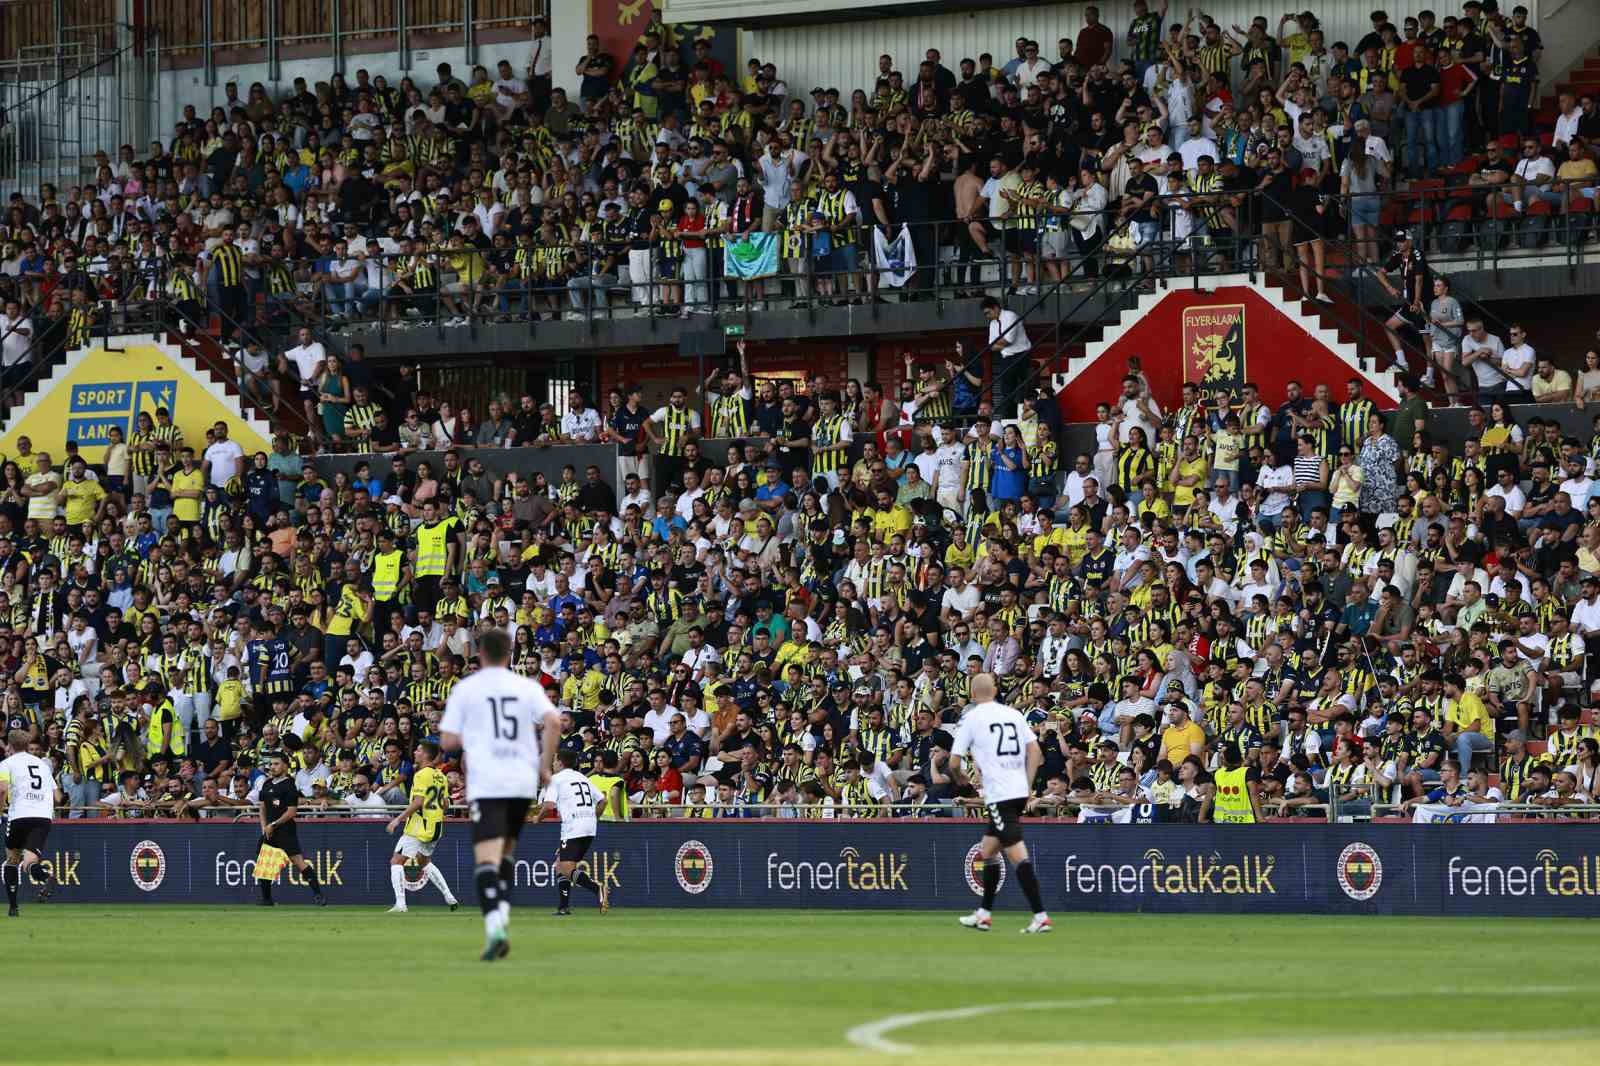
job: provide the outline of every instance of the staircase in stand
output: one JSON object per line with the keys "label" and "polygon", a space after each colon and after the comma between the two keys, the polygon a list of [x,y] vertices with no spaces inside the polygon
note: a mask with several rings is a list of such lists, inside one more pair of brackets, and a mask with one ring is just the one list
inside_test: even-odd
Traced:
{"label": "staircase in stand", "polygon": [[238,371],[232,356],[223,348],[218,338],[209,332],[184,333],[168,332],[165,336],[166,342],[179,348],[193,360],[198,368],[205,371],[212,382],[220,386],[228,397],[236,401],[247,416],[254,416],[270,426],[273,432],[284,431],[297,436],[304,436],[309,430],[303,412],[292,403],[279,403],[268,409],[241,393],[236,383]]}

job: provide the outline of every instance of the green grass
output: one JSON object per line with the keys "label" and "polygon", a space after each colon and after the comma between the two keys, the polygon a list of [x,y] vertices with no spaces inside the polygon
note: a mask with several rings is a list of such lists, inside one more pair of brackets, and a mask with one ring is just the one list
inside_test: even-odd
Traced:
{"label": "green grass", "polygon": [[[368,1062],[379,1063],[764,1063],[824,1066],[876,1062],[1054,1064],[1085,1044],[1098,1060],[1279,1065],[1286,1050],[1305,1062],[1445,1050],[1455,1065],[1521,1057],[1534,1039],[1542,1057],[1576,1050],[1600,1032],[1581,965],[1600,945],[1600,923],[1556,920],[1349,919],[1060,914],[1050,937],[1020,937],[1021,915],[1001,914],[987,936],[960,929],[950,913],[720,910],[586,910],[560,921],[530,902],[514,916],[512,956],[499,964],[480,964],[481,922],[470,903],[455,915],[431,907],[394,917],[375,909],[32,905],[0,927],[6,959],[4,1060],[30,1063]],[[1005,1005],[985,1018],[934,1018],[880,1033],[879,1040],[916,1047],[913,1059],[851,1043],[847,1032],[889,1015]]]}

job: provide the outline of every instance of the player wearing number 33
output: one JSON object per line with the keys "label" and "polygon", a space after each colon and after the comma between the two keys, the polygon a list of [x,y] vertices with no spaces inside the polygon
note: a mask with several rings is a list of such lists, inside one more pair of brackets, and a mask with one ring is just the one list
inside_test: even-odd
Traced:
{"label": "player wearing number 33", "polygon": [[451,690],[440,725],[442,749],[463,751],[475,856],[475,883],[485,925],[486,945],[481,957],[485,962],[505,957],[509,952],[510,887],[517,839],[538,790],[551,779],[560,735],[560,715],[541,685],[507,669],[512,643],[504,630],[491,629],[478,639],[478,669]]}
{"label": "player wearing number 33", "polygon": [[990,673],[975,674],[969,692],[975,705],[962,717],[953,743],[950,761],[951,774],[958,772],[962,758],[970,758],[976,766],[989,822],[981,841],[983,899],[980,908],[960,919],[962,925],[982,932],[991,929],[991,910],[1000,882],[1001,849],[1013,865],[1019,883],[1035,915],[1023,932],[1030,934],[1049,932],[1054,927],[1044,909],[1038,881],[1023,840],[1021,816],[1042,760],[1041,750],[1026,719],[1015,709],[995,701],[996,682]]}
{"label": "player wearing number 33", "polygon": [[404,824],[404,832],[397,843],[391,862],[391,881],[396,901],[389,913],[407,912],[405,866],[412,862],[416,863],[426,881],[439,889],[451,911],[456,911],[458,903],[439,868],[430,860],[443,833],[444,818],[449,804],[449,780],[435,767],[440,758],[440,745],[424,739],[418,744],[414,753],[415,771],[413,775],[408,806],[387,824],[386,830],[391,833]]}
{"label": "player wearing number 33", "polygon": [[50,874],[39,863],[51,826],[55,804],[60,798],[50,762],[29,752],[30,736],[20,729],[9,733],[9,756],[0,763],[0,821],[4,821],[5,861],[0,869],[8,900],[9,917],[18,917],[18,896],[22,874],[26,874],[39,888],[39,900],[47,899],[50,893]]}
{"label": "player wearing number 33", "polygon": [[570,915],[571,890],[574,883],[597,895],[601,913],[606,913],[610,906],[608,890],[604,882],[596,882],[589,872],[579,866],[591,847],[597,833],[598,819],[607,809],[607,798],[596,790],[588,778],[577,770],[578,756],[574,751],[562,750],[556,754],[561,768],[553,777],[543,794],[543,813],[557,813],[561,823],[560,840],[556,864],[558,895],[557,916]]}

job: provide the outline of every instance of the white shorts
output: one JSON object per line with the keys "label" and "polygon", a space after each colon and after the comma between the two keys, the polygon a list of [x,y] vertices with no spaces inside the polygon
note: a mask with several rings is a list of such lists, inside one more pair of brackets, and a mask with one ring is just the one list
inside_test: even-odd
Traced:
{"label": "white shorts", "polygon": [[402,835],[396,845],[394,852],[407,858],[426,857],[431,857],[437,845],[437,840],[432,842],[424,842],[410,835]]}

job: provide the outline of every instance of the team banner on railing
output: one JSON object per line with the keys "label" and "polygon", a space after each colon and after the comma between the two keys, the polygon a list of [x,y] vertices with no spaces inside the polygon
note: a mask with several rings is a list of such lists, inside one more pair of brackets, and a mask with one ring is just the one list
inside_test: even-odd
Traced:
{"label": "team banner on railing", "polygon": [[[1064,911],[1182,911],[1600,916],[1600,824],[1433,825],[1087,826],[1053,823],[1028,825],[1027,838],[1049,909]],[[978,823],[949,821],[833,823],[731,820],[604,824],[585,866],[615,889],[621,906],[685,906],[971,908],[979,896]],[[252,899],[260,834],[253,824],[129,823],[56,823],[45,858],[61,885],[57,900],[89,902],[243,903]],[[378,821],[303,824],[300,837],[333,904],[385,905],[393,899],[387,867],[395,841]],[[553,899],[556,826],[543,823],[523,831],[516,866],[516,899],[524,905]],[[451,823],[433,858],[459,895],[470,898],[474,857],[466,825]],[[309,901],[292,867],[279,873],[281,903]],[[411,870],[412,902],[439,903],[439,894]],[[1025,904],[1008,870],[998,905],[1018,909]]]}

